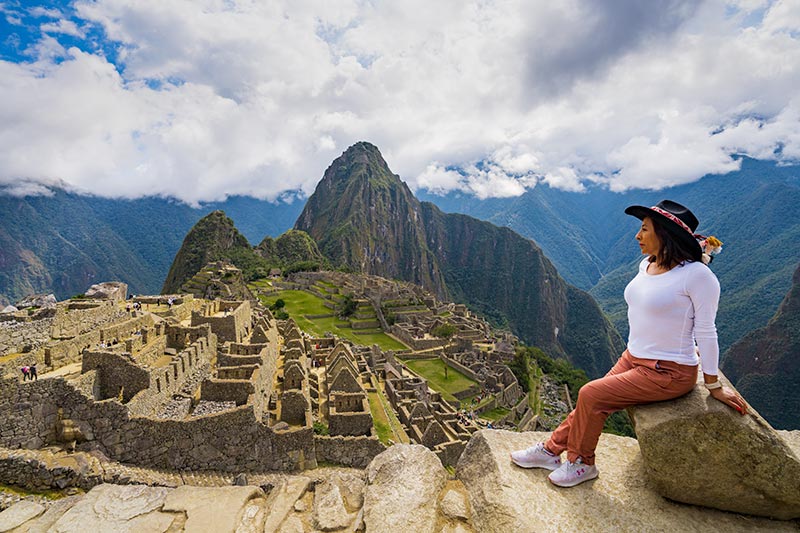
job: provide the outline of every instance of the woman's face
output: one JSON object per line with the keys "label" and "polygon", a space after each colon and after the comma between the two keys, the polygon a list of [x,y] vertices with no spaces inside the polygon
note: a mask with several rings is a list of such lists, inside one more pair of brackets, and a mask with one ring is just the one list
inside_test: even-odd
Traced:
{"label": "woman's face", "polygon": [[657,256],[661,248],[661,242],[654,229],[652,221],[648,216],[642,220],[642,224],[640,229],[636,236],[638,243],[643,254],[648,255]]}

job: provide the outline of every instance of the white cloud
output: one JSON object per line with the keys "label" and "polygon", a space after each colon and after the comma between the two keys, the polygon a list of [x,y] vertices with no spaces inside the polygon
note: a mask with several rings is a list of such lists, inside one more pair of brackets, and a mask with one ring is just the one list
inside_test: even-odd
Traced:
{"label": "white cloud", "polygon": [[[428,1],[380,2],[290,0],[266,2],[223,0],[78,0],[69,19],[56,10],[37,9],[30,14],[57,20],[41,25],[42,39],[29,49],[31,64],[0,63],[0,184],[61,179],[75,187],[108,196],[172,195],[193,203],[241,193],[272,199],[293,188],[310,193],[332,159],[353,142],[368,139],[381,149],[390,166],[414,188],[462,191],[482,198],[517,195],[538,184],[580,191],[584,182],[606,183],[615,190],[664,187],[736,168],[735,153],[764,158],[800,159],[800,14],[796,2],[673,0],[645,5],[637,1]],[[103,57],[59,44],[60,35],[82,38],[91,27],[101,28],[118,55],[116,66]]]}
{"label": "white cloud", "polygon": [[54,23],[47,23],[40,25],[41,31],[47,33],[59,33],[81,38],[85,37],[85,34],[72,20],[61,19]]}

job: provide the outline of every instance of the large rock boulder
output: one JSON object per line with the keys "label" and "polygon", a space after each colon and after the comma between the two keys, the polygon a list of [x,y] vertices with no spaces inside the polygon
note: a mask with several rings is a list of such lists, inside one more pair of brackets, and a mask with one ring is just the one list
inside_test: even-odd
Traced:
{"label": "large rock boulder", "polygon": [[710,530],[731,532],[782,531],[797,531],[797,523],[736,515],[716,510],[675,503],[664,499],[654,491],[645,474],[645,469],[636,439],[605,434],[601,436],[597,452],[598,478],[569,489],[556,487],[547,480],[548,471],[540,469],[523,470],[510,462],[509,453],[547,439],[548,433],[534,432],[520,433],[496,430],[484,430],[474,435],[462,455],[457,468],[457,475],[467,489],[472,510],[472,524],[475,530],[483,532],[594,531],[624,532],[703,531]]}
{"label": "large rock boulder", "polygon": [[22,309],[30,307],[43,308],[52,308],[56,307],[57,301],[54,294],[36,294],[25,297],[16,303],[17,309]]}
{"label": "large rock boulder", "polygon": [[[630,410],[649,479],[657,493],[673,500],[741,513],[787,519],[800,518],[800,456],[753,408],[744,416],[711,397],[701,382],[700,373],[696,389],[679,399],[636,407]],[[732,386],[721,374],[724,385]]]}
{"label": "large rock boulder", "polygon": [[104,282],[102,283],[93,285],[86,291],[85,295],[87,298],[104,300],[121,301],[126,300],[128,288],[127,284],[120,282]]}
{"label": "large rock boulder", "polygon": [[374,458],[367,469],[367,485],[364,499],[363,518],[367,531],[412,531],[420,533],[435,533],[438,519],[438,498],[445,484],[447,475],[438,457],[424,446],[418,445],[394,445]]}

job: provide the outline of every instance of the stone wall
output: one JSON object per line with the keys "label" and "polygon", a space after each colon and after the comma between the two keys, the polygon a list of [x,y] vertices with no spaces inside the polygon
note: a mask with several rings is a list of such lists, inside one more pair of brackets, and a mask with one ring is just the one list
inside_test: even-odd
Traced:
{"label": "stone wall", "polygon": [[4,422],[0,428],[0,446],[11,448],[37,448],[55,441],[55,430],[59,407],[64,417],[75,421],[91,439],[87,446],[96,447],[111,460],[153,468],[204,470],[217,470],[229,472],[274,470],[288,471],[316,466],[313,431],[309,428],[276,433],[256,419],[251,405],[219,413],[180,421],[154,419],[130,415],[126,407],[115,400],[93,401],[61,378],[21,384],[16,380],[3,380],[0,384],[0,418]]}
{"label": "stone wall", "polygon": [[129,354],[100,351],[84,351],[82,362],[82,372],[87,372],[98,369],[98,387],[99,397],[96,399],[121,398],[123,402],[127,403],[139,392],[150,388],[150,373],[133,362]]}
{"label": "stone wall", "polygon": [[[191,326],[197,326],[203,324],[209,324],[213,332],[223,341],[229,341],[240,344],[249,332],[251,323],[251,307],[249,301],[231,302],[216,300],[205,304],[201,311],[193,311],[191,315]],[[215,316],[221,312],[223,316]]]}
{"label": "stone wall", "polygon": [[427,339],[419,339],[414,337],[407,331],[399,325],[396,324],[391,327],[391,333],[402,342],[417,351],[443,347],[447,342],[446,340],[437,338]]}
{"label": "stone wall", "polygon": [[89,490],[93,487],[103,482],[102,470],[86,467],[97,459],[78,453],[79,458],[72,467],[65,465],[63,460],[59,462],[49,461],[39,453],[26,450],[0,450],[0,478],[4,484],[8,484],[24,488],[33,491],[45,491],[53,489],[63,489],[69,487],[78,487],[84,490]]}
{"label": "stone wall", "polygon": [[148,369],[149,379],[149,386],[132,398],[128,405],[132,414],[138,416],[147,416],[153,414],[159,406],[170,400],[174,394],[180,391],[187,380],[193,376],[196,370],[208,365],[216,354],[216,338],[212,335],[210,339],[203,337],[198,338],[188,347],[172,357],[169,364],[158,368]]}
{"label": "stone wall", "polygon": [[237,406],[245,405],[250,397],[255,391],[253,383],[248,379],[244,380],[224,379],[205,379],[201,386],[200,399],[205,401],[226,402],[235,402]]}
{"label": "stone wall", "polygon": [[113,301],[93,301],[83,302],[63,302],[57,305],[55,318],[51,332],[51,337],[58,339],[74,337],[88,331],[93,330],[104,324],[117,320],[126,313]]}
{"label": "stone wall", "polygon": [[316,460],[320,463],[324,462],[359,468],[366,468],[375,456],[387,449],[376,437],[364,437],[325,436],[315,435],[314,440],[316,451]]}
{"label": "stone wall", "polygon": [[[23,377],[20,369],[24,366],[29,366],[35,362],[39,363],[35,353],[25,353],[11,359],[0,364],[0,377],[7,376],[22,379]],[[41,368],[37,366],[38,373],[42,372]]]}
{"label": "stone wall", "polygon": [[38,349],[46,343],[50,338],[50,331],[54,322],[54,318],[43,318],[43,319],[27,321],[6,321],[0,322],[0,357],[13,353],[19,353],[26,349],[30,352]]}
{"label": "stone wall", "polygon": [[101,335],[99,330],[93,330],[75,337],[55,342],[46,347],[44,351],[44,362],[46,366],[57,369],[70,364],[81,362],[81,355],[83,350],[91,348],[99,344],[101,340]]}

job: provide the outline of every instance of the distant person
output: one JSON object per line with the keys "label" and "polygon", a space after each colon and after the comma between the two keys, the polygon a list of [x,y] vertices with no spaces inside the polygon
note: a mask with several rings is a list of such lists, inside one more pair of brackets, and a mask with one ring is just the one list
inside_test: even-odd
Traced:
{"label": "distant person", "polygon": [[34,379],[38,381],[37,367],[37,363],[35,361],[34,363],[30,365],[29,370],[30,379],[34,381]]}
{"label": "distant person", "polygon": [[[638,273],[625,289],[624,294],[628,307],[629,335],[627,348],[612,369],[602,378],[589,382],[580,389],[575,408],[545,442],[511,453],[511,461],[524,468],[544,468],[552,471],[547,478],[556,486],[571,487],[596,477],[595,450],[606,418],[612,413],[634,405],[674,399],[691,391],[697,382],[698,363],[702,363],[705,386],[714,398],[744,414],[748,411],[745,401],[734,391],[722,386],[718,379],[719,352],[715,322],[720,290],[718,280],[703,261],[703,248],[698,238],[706,242],[704,237],[694,235],[699,221],[689,209],[673,201],[665,200],[653,207],[630,206],[624,212],[643,220],[636,239],[645,258],[639,265]],[[559,455],[567,450],[567,461],[562,463]],[[699,359],[695,349],[695,341],[699,350]]]}
{"label": "distant person", "polygon": [[26,365],[21,368],[21,370],[23,377],[23,381],[27,381],[29,376],[29,367]]}

